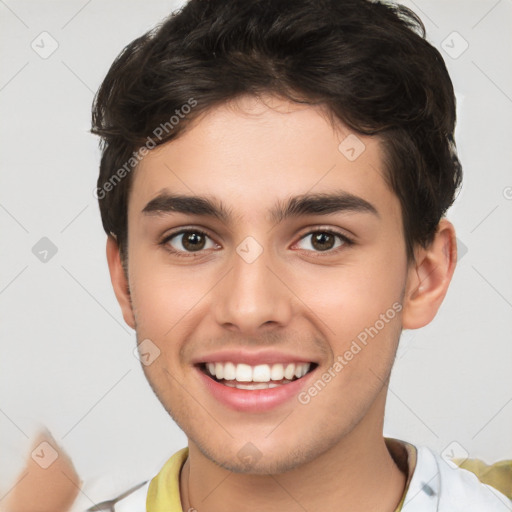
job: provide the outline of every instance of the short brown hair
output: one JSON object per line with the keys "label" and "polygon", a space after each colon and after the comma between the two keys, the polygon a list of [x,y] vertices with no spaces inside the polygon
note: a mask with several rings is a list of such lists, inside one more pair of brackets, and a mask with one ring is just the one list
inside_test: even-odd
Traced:
{"label": "short brown hair", "polygon": [[95,98],[92,119],[92,132],[102,137],[102,154],[97,192],[104,230],[117,235],[122,255],[126,254],[128,197],[133,173],[142,151],[176,138],[192,119],[211,107],[244,94],[271,93],[297,102],[323,105],[336,117],[357,133],[381,137],[386,157],[386,180],[400,201],[408,258],[412,258],[415,244],[427,246],[432,240],[440,220],[453,201],[463,175],[453,136],[456,118],[453,86],[440,53],[425,40],[425,29],[420,19],[407,7],[368,0],[192,0],[157,27],[130,43],[114,61]]}

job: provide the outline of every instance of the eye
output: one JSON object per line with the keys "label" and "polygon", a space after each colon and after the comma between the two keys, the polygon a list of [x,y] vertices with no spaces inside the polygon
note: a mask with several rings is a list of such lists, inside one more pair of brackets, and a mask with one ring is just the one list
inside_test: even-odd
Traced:
{"label": "eye", "polygon": [[207,249],[216,248],[217,246],[205,232],[195,229],[191,229],[187,230],[183,230],[168,236],[162,242],[172,253],[189,253],[198,252]]}
{"label": "eye", "polygon": [[329,252],[346,245],[352,245],[353,243],[350,239],[343,234],[323,229],[310,232],[300,239],[297,245],[304,241],[303,246],[298,248],[308,250],[312,250],[315,252]]}

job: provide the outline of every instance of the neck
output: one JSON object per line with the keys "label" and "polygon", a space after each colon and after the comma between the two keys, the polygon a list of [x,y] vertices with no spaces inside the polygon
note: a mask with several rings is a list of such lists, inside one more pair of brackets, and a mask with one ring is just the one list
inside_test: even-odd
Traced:
{"label": "neck", "polygon": [[315,459],[284,473],[269,475],[261,475],[233,473],[219,466],[203,455],[193,442],[189,441],[189,456],[181,471],[180,492],[184,512],[191,510],[214,512],[247,512],[257,510],[269,512],[303,510],[310,512],[333,510],[340,512],[393,512],[400,501],[405,487],[406,477],[396,465],[387,448],[382,433],[383,416],[374,418],[370,412],[350,433]]}

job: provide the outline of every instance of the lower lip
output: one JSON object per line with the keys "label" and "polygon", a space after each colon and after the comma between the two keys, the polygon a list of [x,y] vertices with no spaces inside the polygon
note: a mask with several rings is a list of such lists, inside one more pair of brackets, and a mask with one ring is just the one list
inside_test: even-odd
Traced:
{"label": "lower lip", "polygon": [[207,376],[201,369],[197,368],[197,372],[207,388],[216,399],[223,404],[235,410],[247,412],[261,412],[270,410],[280,405],[297,396],[301,390],[307,383],[315,370],[311,371],[303,377],[286,384],[283,384],[273,388],[254,390],[244,390],[226,386]]}

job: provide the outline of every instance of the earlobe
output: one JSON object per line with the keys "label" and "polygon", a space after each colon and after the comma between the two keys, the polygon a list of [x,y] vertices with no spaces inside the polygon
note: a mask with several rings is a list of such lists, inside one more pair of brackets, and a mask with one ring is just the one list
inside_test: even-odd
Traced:
{"label": "earlobe", "polygon": [[116,239],[110,235],[107,239],[106,251],[108,266],[115,295],[121,308],[124,320],[131,328],[135,329],[135,321],[131,301],[129,286],[122,263],[118,244]]}
{"label": "earlobe", "polygon": [[425,326],[433,320],[446,294],[454,272],[457,256],[456,237],[453,225],[447,219],[441,219],[433,241],[428,248],[419,248],[415,254],[415,261],[409,269],[404,299],[402,322],[403,329],[415,329]]}

